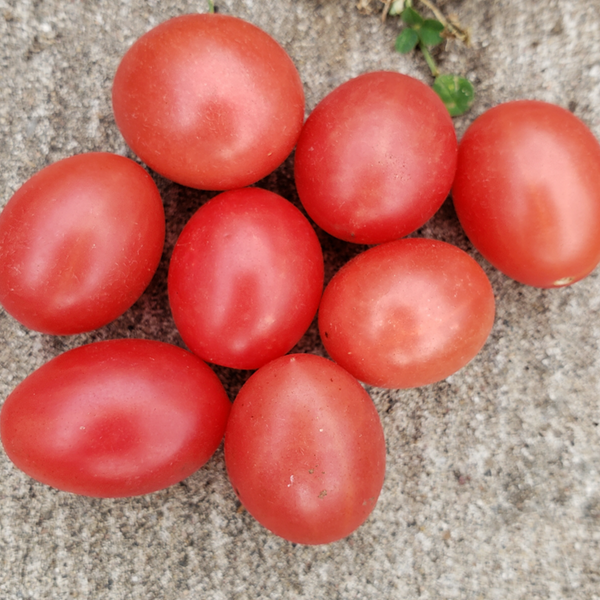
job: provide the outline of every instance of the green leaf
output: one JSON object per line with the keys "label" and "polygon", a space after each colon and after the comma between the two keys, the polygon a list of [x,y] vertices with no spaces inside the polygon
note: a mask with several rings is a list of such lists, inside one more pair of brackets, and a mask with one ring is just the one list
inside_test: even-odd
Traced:
{"label": "green leaf", "polygon": [[463,114],[469,110],[473,104],[475,95],[473,85],[466,79],[457,75],[445,74],[437,77],[434,82],[433,87],[434,90],[442,100],[446,106],[451,116],[458,116]]}
{"label": "green leaf", "polygon": [[440,21],[433,19],[426,19],[418,32],[421,42],[427,46],[435,46],[442,42],[443,39],[441,35],[444,29],[444,25]]}
{"label": "green leaf", "polygon": [[423,27],[436,31],[441,34],[443,31],[445,27],[444,27],[443,23],[436,19],[425,19],[423,25]]}
{"label": "green leaf", "polygon": [[416,31],[410,28],[405,28],[397,37],[395,44],[395,49],[400,53],[405,54],[413,50],[419,41],[419,37]]}
{"label": "green leaf", "polygon": [[401,18],[408,26],[418,28],[423,25],[424,21],[423,17],[416,11],[412,7],[407,7],[402,11]]}

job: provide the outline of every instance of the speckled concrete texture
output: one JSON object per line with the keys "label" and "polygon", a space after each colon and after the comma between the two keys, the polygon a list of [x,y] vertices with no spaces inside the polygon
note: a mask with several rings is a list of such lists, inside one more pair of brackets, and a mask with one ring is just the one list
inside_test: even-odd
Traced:
{"label": "speckled concrete texture", "polygon": [[[228,482],[221,450],[199,471],[181,484],[147,496],[121,500],[98,500],[66,494],[30,480],[0,452],[0,599],[63,600],[82,597],[97,600],[393,599],[588,600],[600,599],[600,270],[570,288],[549,291],[525,287],[499,274],[474,251],[460,229],[449,201],[417,234],[455,243],[477,259],[490,277],[498,303],[494,330],[482,351],[465,369],[438,384],[407,391],[369,389],[382,418],[388,449],[387,477],[379,503],[368,521],[348,539],[322,547],[295,546],[268,533],[241,509]],[[114,123],[110,102],[111,81],[121,56],[140,35],[171,16],[208,9],[201,0],[0,0],[0,205],[5,204],[20,184],[43,166],[74,153],[103,149],[131,156]],[[450,42],[439,61],[444,70],[464,73],[475,83],[479,96],[471,112],[455,120],[459,136],[476,115],[502,101],[520,98],[546,99],[574,111],[600,138],[600,1],[447,0],[438,4],[472,28],[472,48]],[[392,50],[398,22],[358,13],[355,0],[216,0],[218,11],[248,19],[275,37],[295,60],[305,86],[308,112],[329,91],[352,76],[375,69],[394,69],[430,82],[424,61],[417,55],[400,56]],[[168,223],[164,257],[156,276],[141,300],[115,323],[88,335],[58,338],[30,332],[0,311],[0,401],[36,367],[65,350],[95,340],[123,337],[158,339],[182,345],[169,313],[166,291],[167,259],[186,220],[211,195],[184,188],[155,176],[164,199]],[[358,250],[319,232],[327,260],[327,278]],[[297,203],[290,160],[259,184]],[[232,399],[249,374],[216,368]],[[314,325],[296,349],[324,354]]]}

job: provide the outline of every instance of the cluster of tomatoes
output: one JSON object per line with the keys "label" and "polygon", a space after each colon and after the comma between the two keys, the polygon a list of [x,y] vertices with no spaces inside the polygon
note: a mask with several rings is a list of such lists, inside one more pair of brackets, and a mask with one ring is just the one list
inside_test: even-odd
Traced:
{"label": "cluster of tomatoes", "polygon": [[[434,92],[418,80],[393,72],[372,72],[350,80],[323,99],[304,123],[304,94],[299,74],[285,51],[261,29],[231,16],[194,14],[169,20],[142,36],[125,55],[114,78],[113,105],[116,122],[129,146],[148,167],[177,183],[199,189],[223,191],[201,207],[185,226],[172,253],[168,278],[169,301],[176,326],[190,352],[159,341],[124,339],[85,345],[58,356],[27,377],[5,401],[0,418],[0,432],[7,455],[24,473],[61,490],[103,498],[146,494],[180,481],[205,464],[225,436],[225,463],[233,488],[245,507],[263,526],[291,541],[309,544],[327,543],[351,534],[372,512],[384,481],[386,450],[380,418],[363,384],[404,389],[440,381],[466,365],[484,345],[494,322],[494,293],[482,268],[466,252],[441,241],[405,237],[427,222],[452,190],[458,216],[472,242],[491,263],[520,282],[545,288],[570,284],[588,275],[600,260],[600,144],[577,118],[557,106],[531,101],[510,102],[487,111],[470,126],[459,146],[449,112]],[[0,215],[0,303],[23,325],[46,334],[63,335],[91,331],[117,318],[140,297],[158,266],[165,237],[165,218],[160,193],[148,173],[134,161],[109,153],[88,153],[64,159],[38,172],[16,192]],[[342,240],[374,246],[349,261],[324,288],[324,259],[314,227],[298,208],[277,194],[250,186],[276,169],[294,149],[296,190],[307,213],[319,227]],[[256,370],[232,404],[207,362],[232,368]],[[322,343],[333,361],[311,354],[287,354],[304,334],[317,313]]]}

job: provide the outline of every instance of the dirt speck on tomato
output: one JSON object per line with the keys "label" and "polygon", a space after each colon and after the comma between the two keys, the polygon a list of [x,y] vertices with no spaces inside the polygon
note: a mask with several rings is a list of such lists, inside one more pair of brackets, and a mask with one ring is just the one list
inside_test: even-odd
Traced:
{"label": "dirt speck on tomato", "polygon": [[553,285],[557,287],[566,286],[572,283],[575,279],[574,277],[565,277],[555,281]]}

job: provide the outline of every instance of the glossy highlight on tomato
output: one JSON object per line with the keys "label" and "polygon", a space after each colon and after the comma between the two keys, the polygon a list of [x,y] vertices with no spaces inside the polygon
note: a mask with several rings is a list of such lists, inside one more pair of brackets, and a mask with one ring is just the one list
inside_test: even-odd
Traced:
{"label": "glossy highlight on tomato", "polygon": [[457,172],[452,193],[455,208],[462,226],[471,241],[486,259],[506,275],[524,284],[543,288],[562,287],[580,280],[592,272],[600,261],[600,145],[586,125],[567,110],[549,103],[531,100],[521,100],[500,104],[481,115],[470,125],[460,143]]}
{"label": "glossy highlight on tomato", "polygon": [[295,178],[299,197],[308,214],[319,226],[332,235],[346,241],[364,244],[376,244],[404,237],[420,227],[434,215],[449,194],[456,168],[457,142],[452,120],[444,104],[433,90],[417,79],[394,72],[379,71],[364,74],[348,81],[334,90],[315,107],[304,125],[295,153]]}
{"label": "glossy highlight on tomato", "polygon": [[0,214],[0,302],[8,313],[28,328],[48,334],[65,335],[87,332],[106,325],[130,308],[150,283],[161,258],[165,233],[165,217],[161,198],[155,182],[142,167],[130,159],[110,153],[92,152],[65,158],[42,169],[19,188]]}
{"label": "glossy highlight on tomato", "polygon": [[384,482],[386,449],[383,431],[377,411],[370,397],[358,381],[336,364],[322,357],[310,354],[293,354],[276,359],[253,374],[240,391],[234,402],[225,436],[225,459],[228,474],[235,491],[243,505],[256,520],[275,534],[292,542],[304,544],[326,544],[348,536],[364,522],[375,507]]}
{"label": "glossy highlight on tomato", "polygon": [[298,208],[279,195],[259,188],[244,188],[219,194],[200,208],[186,225],[177,242],[171,258],[168,280],[169,300],[175,323],[186,345],[201,358],[215,364],[241,369],[255,369],[291,350],[308,328],[316,314],[323,289],[324,267],[322,250],[314,229]]}
{"label": "glossy highlight on tomato", "polygon": [[94,343],[68,351],[49,361],[22,381],[7,398],[0,414],[0,436],[7,455],[17,467],[36,480],[64,491],[95,497],[121,497],[145,494],[170,486],[186,478],[208,461],[222,440],[230,408],[230,402],[219,379],[207,365],[191,353],[163,342],[133,339],[123,339]]}
{"label": "glossy highlight on tomato", "polygon": [[330,357],[363,383],[386,388],[410,388],[435,383],[455,373],[476,356],[490,334],[494,322],[495,304],[492,287],[483,269],[464,251],[448,243],[429,239],[409,238],[380,245],[359,254],[340,269],[326,287],[319,310],[319,328],[322,341]]}
{"label": "glossy highlight on tomato", "polygon": [[212,14],[189,14],[170,19],[154,28],[137,40],[124,56],[115,75],[112,97],[116,123],[129,146],[153,170],[180,184],[205,190],[227,190],[250,185],[272,172],[287,158],[297,141],[304,118],[304,90],[296,68],[284,49],[269,35],[254,25],[233,16]]}

